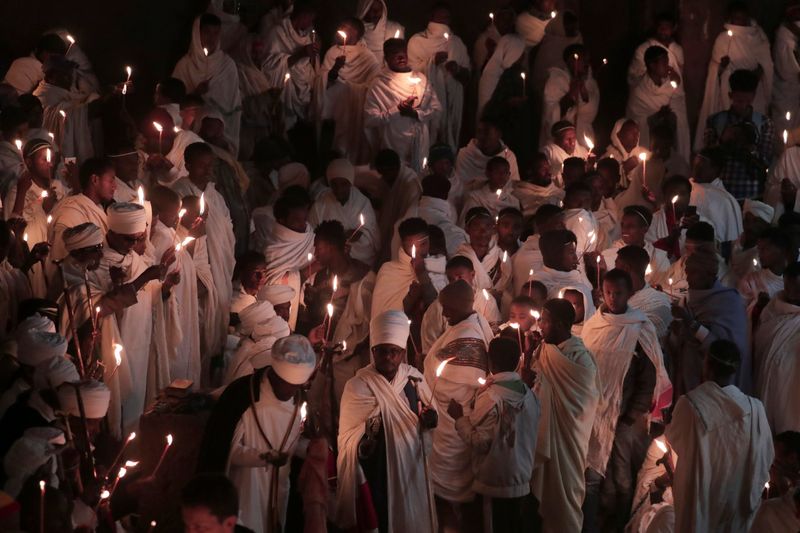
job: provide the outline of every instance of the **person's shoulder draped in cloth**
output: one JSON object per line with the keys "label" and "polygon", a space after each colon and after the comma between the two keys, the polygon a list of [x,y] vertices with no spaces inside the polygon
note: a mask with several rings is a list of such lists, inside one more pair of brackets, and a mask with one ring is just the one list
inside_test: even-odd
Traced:
{"label": "person's shoulder draped in cloth", "polygon": [[364,38],[368,48],[374,55],[379,64],[383,63],[384,56],[383,45],[386,40],[393,38],[405,39],[405,28],[396,22],[388,19],[388,7],[385,0],[359,0],[355,12],[356,16],[364,22],[365,30]]}

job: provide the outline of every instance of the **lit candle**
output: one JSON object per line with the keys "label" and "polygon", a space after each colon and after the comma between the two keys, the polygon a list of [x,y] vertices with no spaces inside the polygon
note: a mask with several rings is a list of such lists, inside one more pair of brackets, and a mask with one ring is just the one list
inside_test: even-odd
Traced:
{"label": "lit candle", "polygon": [[672,211],[673,215],[673,219],[675,219],[676,224],[677,222],[676,213],[676,209],[675,205],[679,199],[679,195],[675,195],[671,200]]}
{"label": "lit candle", "polygon": [[669,447],[664,440],[660,439],[655,439],[655,442],[660,451],[663,453],[666,460],[665,468],[667,469],[670,476],[674,470],[674,467]]}
{"label": "lit candle", "polygon": [[671,278],[668,278],[669,292],[670,296],[672,296],[673,292],[673,278],[669,277]]}
{"label": "lit candle", "polygon": [[185,208],[181,208],[178,214],[178,221],[180,221],[185,215],[187,211]]}
{"label": "lit candle", "polygon": [[[109,469],[110,470],[117,464],[122,457],[127,447],[130,443],[132,441],[136,438],[136,432],[131,432],[127,438],[121,449],[116,457],[112,463]],[[107,481],[108,476],[106,476]]]}
{"label": "lit candle", "polygon": [[605,67],[608,63],[608,62],[607,58],[603,58],[602,61],[602,63]]}
{"label": "lit candle", "polygon": [[486,384],[486,379],[482,377],[479,377],[477,380],[479,384],[480,385],[482,386]]}
{"label": "lit candle", "polygon": [[291,77],[290,73],[287,72],[284,76],[284,86],[286,86],[290,80],[291,78]]}
{"label": "lit candle", "polygon": [[131,79],[132,73],[132,67],[130,66],[126,66],[125,68],[127,75],[126,83],[129,83]]}
{"label": "lit candle", "polygon": [[509,325],[512,329],[516,330],[518,337],[518,341],[520,349],[520,354],[521,358],[524,358],[524,347],[522,339],[522,334],[521,329],[519,323],[509,323]]}
{"label": "lit candle", "polygon": [[66,40],[70,43],[68,47],[67,52],[68,53],[71,48],[76,42],[76,41],[73,36],[72,36],[69,34],[66,35]]}
{"label": "lit candle", "polygon": [[677,89],[678,85],[677,81],[673,80],[670,81],[670,85],[673,89]]}
{"label": "lit candle", "polygon": [[528,289],[528,295],[529,299],[531,297],[532,289],[532,284],[531,282],[534,274],[534,270],[532,268],[529,270]]}
{"label": "lit candle", "polygon": [[152,123],[158,133],[159,139],[158,146],[159,144],[159,154],[163,155],[162,143],[163,127],[160,123],[156,122]]}
{"label": "lit candle", "polygon": [[49,195],[48,191],[44,190],[44,192],[43,190],[40,196],[40,199],[43,200],[49,196]]}
{"label": "lit candle", "polygon": [[448,41],[449,41],[449,33],[445,32],[443,35],[445,40]]}
{"label": "lit candle", "polygon": [[417,96],[417,87],[420,82],[421,82],[421,78],[417,77],[410,77],[409,80],[412,86],[412,97],[416,98]]}
{"label": "lit candle", "polygon": [[171,434],[166,435],[166,444],[161,454],[156,466],[151,475],[153,477],[155,477],[167,453],[173,442],[173,438]]}
{"label": "lit candle", "polygon": [[144,206],[145,200],[144,194],[143,187],[140,185],[137,190],[137,194],[139,204],[143,206]]}
{"label": "lit candle", "polygon": [[123,350],[123,345],[116,343],[113,344],[114,351],[115,367],[108,379],[109,383],[111,381],[121,365],[122,361],[121,353]]}
{"label": "lit candle", "polygon": [[538,321],[540,317],[540,313],[539,312],[535,310],[531,310],[530,313],[531,316],[537,321]]}
{"label": "lit candle", "polygon": [[359,219],[360,225],[357,227],[346,241],[345,245],[346,244],[353,240],[360,230],[365,224],[365,219],[363,213],[359,213]]}
{"label": "lit candle", "polygon": [[435,392],[438,381],[448,363],[457,357],[452,357],[442,361],[437,367],[435,373],[435,377],[432,389],[431,397],[435,399]]}
{"label": "lit candle", "polygon": [[427,157],[423,157],[422,167],[423,169],[427,167]]}
{"label": "lit candle", "polygon": [[26,231],[23,235],[23,240],[26,244],[28,241],[28,235]]}
{"label": "lit candle", "polygon": [[17,149],[21,152],[22,152],[22,147],[23,145],[21,140],[20,139],[16,139],[15,138],[14,143]]}
{"label": "lit candle", "polygon": [[642,166],[643,170],[642,174],[643,182],[646,178],[646,162],[648,158],[648,156],[647,152],[641,152],[638,156],[642,163]]}
{"label": "lit candle", "polygon": [[150,522],[150,526],[148,530],[148,533],[151,533],[155,531],[155,526],[156,528],[157,523],[154,519]]}
{"label": "lit candle", "polygon": [[584,140],[587,147],[590,153],[593,151],[595,145],[594,144],[591,138],[589,138],[585,133],[584,135]]}
{"label": "lit candle", "polygon": [[554,9],[550,14],[551,19],[552,19],[556,18],[557,14],[557,13]]}
{"label": "lit candle", "polygon": [[506,263],[508,258],[508,252],[505,250],[504,250],[502,258],[502,263]]}
{"label": "lit candle", "polygon": [[44,519],[45,511],[44,513],[45,506],[46,484],[44,480],[39,480],[40,494],[39,518],[40,526],[40,532],[44,533],[45,529],[44,523]]}
{"label": "lit candle", "polygon": [[116,478],[112,486],[111,490],[109,494],[109,498],[112,496],[116,489],[121,479],[124,478],[127,473],[127,469],[124,467],[120,467]]}
{"label": "lit candle", "polygon": [[344,55],[346,52],[347,36],[346,32],[340,30],[336,32],[342,39],[342,43],[341,50]]}
{"label": "lit candle", "polygon": [[730,30],[727,30],[728,40],[728,45],[727,49],[726,56],[729,56],[730,54],[731,42],[732,44],[734,34],[732,30],[728,29]]}
{"label": "lit candle", "polygon": [[205,212],[205,208],[204,191],[201,195],[199,203],[199,213],[201,217]]}
{"label": "lit candle", "polygon": [[395,39],[399,39],[401,37],[401,33],[399,29],[395,31],[394,37]]}
{"label": "lit candle", "polygon": [[526,96],[526,73],[524,72],[520,72],[520,76],[522,81],[522,96]]}
{"label": "lit candle", "polygon": [[300,408],[300,411],[301,423],[305,423],[307,416],[307,402],[303,402]]}
{"label": "lit candle", "polygon": [[757,258],[755,258],[752,260],[754,268],[758,268],[759,266],[759,262]]}
{"label": "lit candle", "polygon": [[491,12],[489,13],[490,23],[493,24],[494,22],[494,16],[493,12]]}
{"label": "lit candle", "polygon": [[600,264],[601,258],[599,254],[598,254],[596,258],[596,267],[597,285],[598,290],[600,287]]}
{"label": "lit candle", "polygon": [[789,111],[787,111],[785,115],[786,121],[790,121],[791,119],[791,112]]}
{"label": "lit candle", "polygon": [[49,225],[52,221],[52,215],[48,215],[47,218],[47,224]]}
{"label": "lit candle", "polygon": [[558,294],[558,299],[563,299],[564,291],[564,289],[561,289]]}
{"label": "lit candle", "polygon": [[332,332],[332,320],[334,312],[334,307],[332,303],[328,303],[326,306],[328,321],[327,331],[325,337],[326,343],[329,339],[330,335]]}
{"label": "lit candle", "polygon": [[[414,356],[419,353],[413,334],[409,333],[409,340],[410,338],[412,344],[412,348],[414,352]],[[409,318],[408,322],[409,328],[411,328],[412,322]]]}
{"label": "lit candle", "polygon": [[52,161],[52,152],[50,148],[47,148],[46,151],[46,159],[47,163],[51,163]]}
{"label": "lit candle", "polygon": [[786,130],[783,130],[783,134],[782,134],[784,146],[786,147],[788,144],[788,130],[784,129]]}
{"label": "lit candle", "polygon": [[652,268],[650,264],[648,264],[645,272],[645,276],[648,277],[652,274]]}
{"label": "lit candle", "polygon": [[416,258],[416,248],[415,244],[412,244],[411,252],[411,256],[412,260],[415,260]]}

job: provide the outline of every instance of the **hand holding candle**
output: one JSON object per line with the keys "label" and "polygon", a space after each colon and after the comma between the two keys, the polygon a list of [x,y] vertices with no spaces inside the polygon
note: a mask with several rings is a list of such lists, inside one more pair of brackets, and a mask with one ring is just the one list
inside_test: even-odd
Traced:
{"label": "hand holding candle", "polygon": [[166,435],[166,444],[155,467],[151,476],[155,477],[161,465],[173,442],[173,438],[171,434]]}

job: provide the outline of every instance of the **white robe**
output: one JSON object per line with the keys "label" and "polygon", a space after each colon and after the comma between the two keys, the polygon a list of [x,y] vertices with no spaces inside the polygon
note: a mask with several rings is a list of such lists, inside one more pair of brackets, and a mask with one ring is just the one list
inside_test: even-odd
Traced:
{"label": "white robe", "polygon": [[[312,41],[310,30],[304,34],[300,34],[295,30],[290,18],[286,16],[280,24],[274,27],[266,43],[266,54],[262,69],[268,77],[272,87],[282,87],[286,130],[290,129],[299,121],[304,121],[308,119],[312,97],[312,90],[316,73],[316,57],[313,62],[310,57],[304,57],[289,67],[289,57],[296,52],[298,48],[310,45]],[[285,79],[287,73],[291,78]]]}
{"label": "white robe", "polygon": [[431,392],[420,373],[412,366],[402,363],[391,383],[378,373],[372,364],[360,370],[347,382],[342,398],[338,437],[336,519],[337,525],[345,529],[356,526],[356,503],[360,481],[364,476],[359,463],[358,448],[365,431],[365,423],[369,418],[380,415],[386,443],[387,493],[389,532],[398,533],[419,529],[426,532],[437,519],[430,516],[433,496],[425,470],[431,466],[424,464],[423,446],[430,447],[428,432],[420,434],[418,415],[409,408],[408,400],[403,390],[411,379],[419,379],[416,385],[422,404],[431,405]]}
{"label": "white robe", "polygon": [[[430,22],[425,30],[414,35],[408,40],[408,62],[414,70],[424,72],[435,91],[443,110],[431,124],[431,141],[444,143],[452,147],[459,145],[464,101],[464,86],[445,69],[446,62],[455,61],[461,69],[470,69],[470,61],[466,47],[460,38],[446,25]],[[447,52],[447,60],[438,66],[435,62],[435,57],[438,52]]]}
{"label": "white robe", "polygon": [[529,236],[519,249],[512,259],[512,284],[514,296],[520,295],[522,288],[528,281],[532,279],[531,270],[535,273],[544,266],[539,244],[540,235],[534,234]]}
{"label": "white robe", "polygon": [[408,293],[410,285],[417,280],[416,274],[411,264],[411,257],[399,248],[397,259],[383,263],[378,271],[374,289],[371,307],[371,318],[373,319],[385,311],[390,310],[404,310],[403,301]]}
{"label": "white robe", "polygon": [[314,252],[314,233],[308,225],[305,232],[298,233],[279,223],[274,223],[266,237],[264,252],[268,267],[267,277],[269,285],[288,285],[294,289],[295,294],[291,302],[291,307],[289,324],[291,329],[295,328],[299,306],[302,301],[301,280],[300,270],[309,266],[308,254]]}
{"label": "white robe", "polygon": [[564,187],[564,183],[562,174],[564,161],[569,158],[574,157],[580,158],[586,160],[589,154],[588,150],[578,142],[572,154],[569,154],[554,142],[550,142],[541,148],[541,152],[545,154],[549,164],[554,183],[560,187]]}
{"label": "white robe", "polygon": [[[94,93],[90,94],[76,93],[48,83],[42,80],[33,93],[41,102],[43,109],[43,127],[54,135],[54,142],[63,157],[76,157],[79,165],[94,154],[89,121],[88,104],[98,96]],[[60,111],[66,112],[66,118],[61,115]]]}
{"label": "white robe", "polygon": [[[478,188],[487,181],[486,174],[486,167],[490,159],[500,156],[509,162],[510,170],[510,181],[514,182],[520,179],[519,171],[516,156],[501,140],[501,150],[493,154],[484,154],[478,146],[476,139],[471,139],[469,143],[458,151],[453,178],[454,187],[466,191]],[[451,199],[457,208],[462,204],[462,198],[453,198],[451,188]]]}
{"label": "white robe", "polygon": [[[598,248],[599,236],[599,227],[593,213],[579,208],[574,208],[564,210],[564,223],[566,228],[574,233],[577,241],[576,248],[579,260],[582,258],[583,254],[596,251]],[[580,261],[579,269],[583,269],[583,263]]]}
{"label": "white robe", "polygon": [[758,299],[761,293],[766,293],[770,299],[771,299],[784,289],[784,285],[783,276],[776,275],[769,269],[764,268],[757,270],[746,275],[739,281],[737,289],[744,300],[748,308],[754,305]]}
{"label": "white robe", "polygon": [[579,270],[574,270],[567,272],[555,270],[543,265],[540,269],[534,269],[533,279],[544,284],[548,291],[548,298],[558,298],[561,291],[568,288],[572,288],[579,291],[584,297],[585,314],[583,318],[587,319],[593,315],[595,310],[592,294],[592,287],[585,275]]}
{"label": "white robe", "polygon": [[502,37],[492,19],[484,30],[479,34],[474,43],[472,49],[472,63],[473,67],[477,72],[481,72],[492,54],[489,53],[487,44],[490,40],[497,44]]}
{"label": "white robe", "polygon": [[17,315],[19,303],[32,297],[30,281],[24,273],[10,264],[6,258],[0,262],[0,337],[5,337],[9,331],[13,331],[17,324]]}
{"label": "white robe", "polygon": [[797,354],[800,343],[800,308],[785,301],[782,293],[768,304],[762,314],[762,321],[756,332],[754,341],[755,389],[755,394],[763,402],[772,433],[779,434],[786,431],[800,431],[800,402],[798,396],[797,380],[800,375],[800,359]]}
{"label": "white robe", "polygon": [[179,179],[189,175],[185,165],[184,154],[186,148],[190,145],[197,142],[205,142],[197,134],[189,130],[181,129],[175,136],[172,147],[164,156],[173,166],[168,173],[160,182],[161,185],[171,186]]}
{"label": "white robe", "polygon": [[[255,531],[272,533],[267,520],[269,502],[272,501],[271,482],[274,466],[267,464],[259,455],[272,450],[294,454],[300,434],[300,412],[293,399],[284,402],[276,399],[269,381],[266,377],[261,381],[259,400],[244,412],[237,424],[233,435],[226,473],[238,490],[240,504],[239,523]],[[285,524],[290,485],[289,475],[291,460],[279,468],[277,486],[277,513],[281,524]],[[258,428],[256,416],[270,443],[272,447],[266,443]]]}
{"label": "white robe", "polygon": [[614,198],[609,198],[603,197],[597,210],[592,212],[598,224],[598,232],[597,249],[605,249],[613,242],[621,237],[621,232],[620,221],[622,213]]}
{"label": "white robe", "polygon": [[223,385],[227,385],[241,377],[252,374],[257,369],[263,368],[271,363],[271,348],[279,338],[286,337],[291,333],[287,322],[272,312],[272,316],[263,320],[250,335],[242,339],[226,369]]}
{"label": "white robe", "polygon": [[587,460],[587,467],[604,476],[608,462],[611,455],[617,424],[621,414],[621,404],[623,397],[623,384],[633,357],[637,356],[636,349],[640,347],[655,369],[656,381],[651,402],[655,403],[664,394],[671,393],[671,385],[664,365],[663,356],[655,328],[644,313],[629,306],[624,314],[613,314],[600,310],[584,323],[581,335],[586,347],[592,354],[597,365],[601,389],[601,395],[590,439]]}
{"label": "white robe", "polygon": [[512,33],[501,36],[497,42],[496,49],[486,64],[480,76],[478,87],[478,97],[477,118],[480,118],[484,108],[491,98],[503,73],[515,64],[525,52],[526,43],[518,34]]}
{"label": "white robe", "polygon": [[590,436],[600,396],[600,380],[597,366],[591,354],[578,337],[572,337],[559,345],[543,344],[534,367],[537,372],[537,380],[534,391],[541,404],[535,465],[531,484],[532,492],[546,511],[543,523],[543,533],[580,532],[583,517],[581,508],[584,498],[586,460]]}
{"label": "white robe", "polygon": [[65,258],[68,254],[62,236],[64,230],[89,221],[99,227],[104,237],[108,230],[106,219],[106,214],[102,206],[96,204],[86,196],[81,193],[63,198],[51,212],[53,218],[48,230],[48,242],[52,243],[50,258],[55,261]]}
{"label": "white robe", "polygon": [[[436,341],[446,329],[448,324],[446,319],[442,313],[442,307],[437,298],[428,308],[425,312],[421,324],[421,350],[423,354],[427,353]],[[473,305],[473,309],[490,327],[499,325],[502,321],[502,317],[498,308],[496,300],[491,297],[487,299],[479,291],[475,296]],[[484,328],[485,332],[492,333],[492,335],[484,339],[487,344],[492,341],[493,335],[493,330]]]}
{"label": "white robe", "polygon": [[[464,407],[464,415],[468,416],[471,412],[470,403],[480,385],[477,380],[486,376],[487,368],[487,345],[484,339],[492,335],[486,323],[481,320],[476,312],[463,320],[447,328],[430,349],[424,363],[424,374],[426,382],[436,391],[434,402],[439,415],[439,423],[433,434],[433,447],[430,457],[430,472],[435,495],[453,502],[468,502],[475,496],[472,487],[474,476],[471,467],[471,449],[460,437],[455,428],[455,420],[447,414],[447,405],[452,398]],[[436,378],[436,371],[441,362],[450,358],[455,358],[445,367],[440,376]]]}
{"label": "white robe", "polygon": [[[232,297],[232,278],[235,261],[234,257],[235,241],[230,214],[224,199],[216,189],[214,183],[208,182],[203,192],[187,178],[182,178],[171,186],[180,197],[195,196],[199,198],[203,195],[205,203],[208,207],[206,219],[206,231],[208,256],[214,283],[217,309],[215,326],[207,323],[207,327],[219,328],[219,337],[215,334],[213,338],[218,342],[222,339],[229,320],[229,310]],[[211,347],[214,351],[208,356],[215,355],[223,346],[216,344]]]}
{"label": "white robe", "polygon": [[[373,79],[382,70],[380,65],[363,40],[354,45],[340,46],[331,46],[327,52],[317,75],[314,90],[317,118],[334,121],[335,125],[333,144],[333,148],[355,163],[367,162],[369,158],[369,148],[363,125],[363,110],[367,92]],[[329,82],[328,76],[339,56],[345,56],[345,63],[339,71],[335,82]]]}
{"label": "white robe", "polygon": [[779,498],[772,498],[763,501],[757,512],[751,528],[752,533],[764,531],[787,533],[794,532],[800,529],[800,519],[797,515],[797,505],[795,501],[797,489],[792,488],[783,496]]}
{"label": "white robe", "polygon": [[649,285],[645,285],[643,288],[635,292],[628,301],[628,305],[633,308],[643,312],[654,325],[659,339],[663,339],[666,335],[669,327],[672,322],[671,305],[670,297],[664,292],[655,289]]}
{"label": "white robe", "polygon": [[[776,31],[772,50],[774,62],[774,82],[772,100],[772,121],[781,128],[793,129],[800,125],[800,100],[797,96],[800,91],[800,62],[796,53],[798,42],[797,32],[800,25],[797,21],[785,21]],[[786,121],[786,111],[791,113],[790,121]],[[793,31],[788,28],[793,25]]]}
{"label": "white robe", "polygon": [[[384,196],[385,200],[382,204],[379,217],[381,236],[381,242],[384,247],[392,240],[396,224],[406,218],[405,214],[420,202],[422,191],[420,177],[413,170],[402,164],[396,179]],[[397,247],[392,245],[393,253]]]}
{"label": "white robe", "polygon": [[547,204],[554,205],[558,205],[563,201],[564,195],[564,190],[558,187],[553,183],[545,187],[524,181],[521,180],[513,182],[514,191],[513,194],[519,199],[523,215],[526,219],[534,216],[539,207]]}
{"label": "white robe", "polygon": [[[431,143],[430,128],[443,110],[433,86],[424,74],[419,72],[398,73],[385,68],[374,80],[366,96],[364,123],[371,141],[373,151],[388,148],[397,152],[401,160],[417,172],[421,171],[423,159],[427,154]],[[399,104],[412,96],[416,96],[413,106],[417,114],[417,119],[402,116],[398,108]],[[411,82],[412,78],[421,80],[415,84]]]}
{"label": "white robe", "polygon": [[200,35],[200,20],[198,16],[193,23],[191,40],[188,52],[177,63],[172,75],[184,82],[188,93],[193,92],[203,81],[208,81],[208,91],[203,96],[206,106],[210,109],[219,112],[224,122],[224,134],[234,154],[238,153],[242,108],[242,99],[239,87],[239,75],[235,62],[219,47],[209,55],[205,54]]}
{"label": "white robe", "polygon": [[584,82],[589,100],[585,101],[581,98],[578,104],[572,106],[562,115],[560,100],[568,94],[573,76],[565,67],[554,67],[549,69],[543,89],[542,117],[540,132],[540,144],[547,144],[551,136],[552,126],[558,121],[567,120],[576,126],[577,141],[582,145],[586,144],[585,136],[595,141],[593,126],[599,107],[600,99],[600,92],[597,83],[590,73]]}
{"label": "white robe", "polygon": [[12,184],[16,183],[24,169],[24,164],[21,152],[11,141],[0,141],[0,196],[4,196]]}
{"label": "white robe", "polygon": [[[707,119],[716,113],[728,109],[731,104],[729,94],[730,90],[729,79],[733,72],[740,69],[753,70],[760,64],[765,72],[759,83],[753,105],[753,110],[768,116],[768,108],[772,97],[773,67],[769,40],[762,29],[753,19],[749,26],[739,26],[728,23],[724,24],[724,31],[717,36],[712,49],[706,81],[703,102],[698,118],[694,147],[696,151],[702,149]],[[729,57],[731,63],[720,73],[720,61],[725,56]],[[733,36],[728,35],[728,31],[732,32]]]}
{"label": "white robe", "polygon": [[[489,249],[483,258],[478,258],[473,248],[469,243],[465,243],[460,246],[455,255],[463,256],[470,259],[475,270],[475,276],[474,285],[477,290],[495,290],[503,293],[509,290],[512,276],[512,265],[513,257],[508,257],[506,253],[504,262],[504,252],[496,243],[494,238],[490,244]],[[495,281],[490,274],[494,270],[499,270],[500,274]]]}
{"label": "white robe", "polygon": [[516,33],[523,37],[528,48],[536,47],[541,42],[545,35],[546,28],[552,20],[550,17],[543,19],[536,16],[529,11],[523,11],[517,17],[515,23]]}
{"label": "white robe", "polygon": [[697,211],[700,216],[706,218],[714,226],[716,239],[721,242],[736,241],[740,236],[743,230],[742,213],[737,201],[725,188],[721,180],[718,178],[709,183],[699,183],[692,179],[692,192],[690,198],[690,205],[697,206]]}
{"label": "white robe", "polygon": [[432,197],[424,196],[419,199],[418,204],[411,207],[395,222],[392,238],[392,258],[396,259],[401,243],[398,231],[400,223],[408,218],[419,217],[426,221],[429,225],[436,225],[443,231],[446,240],[447,256],[450,257],[454,256],[461,245],[468,242],[469,238],[465,231],[456,224],[456,216],[452,204],[445,200]]}
{"label": "white robe", "polygon": [[[602,158],[609,157],[619,162],[620,166],[620,185],[624,188],[630,187],[633,182],[644,183],[643,168],[641,161],[630,171],[626,172],[622,167],[623,163],[632,157],[639,159],[639,154],[648,152],[645,148],[639,145],[635,146],[629,151],[623,146],[618,136],[622,127],[629,119],[627,116],[616,121],[612,129],[611,138],[611,142]],[[647,125],[636,122],[641,130]]]}
{"label": "white robe", "polygon": [[674,478],[673,490],[676,516],[675,531],[690,533],[712,531],[748,531],[760,503],[774,453],[770,429],[761,402],[744,394],[732,384],[723,388],[709,380],[676,401],[671,424],[666,429],[665,435],[678,456]]}
{"label": "white robe", "polygon": [[469,210],[475,207],[483,207],[487,209],[493,217],[497,217],[500,211],[506,208],[513,208],[521,211],[521,204],[515,193],[515,182],[509,181],[500,189],[501,193],[498,197],[495,189],[490,189],[488,183],[466,194],[460,217],[460,225],[464,228],[466,216]]}
{"label": "white robe", "polygon": [[32,92],[44,78],[43,67],[42,63],[32,53],[28,56],[24,56],[16,59],[12,62],[7,71],[2,82],[11,86],[16,90],[19,95]]}
{"label": "white robe", "polygon": [[383,5],[382,13],[377,23],[370,23],[364,22],[365,30],[364,39],[368,47],[372,52],[380,65],[382,66],[384,62],[383,45],[386,40],[393,38],[405,39],[405,29],[402,25],[388,19],[388,7],[385,0],[359,0],[355,13],[359,19],[363,19],[373,2],[379,2]]}
{"label": "white robe", "polygon": [[[649,265],[650,273],[646,273],[645,279],[649,283],[655,285],[660,284],[667,279],[665,277],[670,268],[670,262],[666,252],[663,250],[655,248],[651,243],[645,241],[643,249],[647,252],[650,259]],[[607,249],[602,252],[603,258],[609,270],[615,268],[616,259],[619,250],[627,245],[621,239],[616,241]]]}
{"label": "white robe", "polygon": [[574,44],[583,44],[583,38],[579,31],[575,36],[567,36],[564,26],[564,11],[559,11],[555,19],[547,24],[543,38],[536,53],[532,78],[533,87],[537,93],[543,89],[548,76],[548,71],[552,68],[565,69],[566,65],[563,59],[563,53],[566,48]]}
{"label": "white robe", "polygon": [[360,225],[360,214],[364,217],[364,226],[360,228],[361,237],[351,243],[350,256],[371,267],[374,265],[380,250],[380,236],[375,213],[369,200],[357,187],[351,186],[348,201],[343,205],[338,201],[331,190],[327,190],[314,203],[309,211],[308,221],[311,226],[316,227],[323,221],[334,220],[341,222],[347,232],[355,231]]}

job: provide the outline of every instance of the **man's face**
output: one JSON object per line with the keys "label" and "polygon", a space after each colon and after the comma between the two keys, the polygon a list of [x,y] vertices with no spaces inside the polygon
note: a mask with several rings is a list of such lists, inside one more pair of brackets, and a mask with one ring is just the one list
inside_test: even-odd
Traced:
{"label": "man's face", "polygon": [[292,19],[293,25],[298,32],[304,32],[310,29],[313,25],[316,17],[316,13],[312,12],[306,12]]}
{"label": "man's face", "polygon": [[460,267],[456,267],[450,268],[446,270],[446,275],[449,283],[460,280],[463,280],[472,285],[474,280],[475,274],[474,270],[459,266]]}
{"label": "man's face", "polygon": [[571,242],[562,247],[562,266],[566,268],[569,271],[577,269],[579,261],[575,243]]}
{"label": "man's face", "polygon": [[557,322],[547,309],[543,309],[539,322],[539,327],[545,342],[553,344],[560,340],[556,337],[561,333],[562,329],[557,323]]}
{"label": "man's face", "polygon": [[100,175],[96,175],[92,176],[91,180],[100,199],[104,203],[111,202],[113,199],[114,193],[116,189],[116,183],[113,169],[108,169]]}
{"label": "man's face", "polygon": [[158,217],[162,224],[168,227],[175,227],[178,222],[178,217],[181,206],[180,202],[175,202],[177,203],[167,205],[163,210],[159,212]]}
{"label": "man's face", "polygon": [[396,374],[400,365],[406,359],[406,349],[392,344],[381,344],[372,348],[372,353],[374,358],[376,370],[388,380],[392,380]]}
{"label": "man's face", "polygon": [[47,149],[41,149],[36,152],[30,157],[25,160],[26,165],[31,173],[37,177],[48,180],[52,174],[53,163],[47,161]]}
{"label": "man's face", "polygon": [[402,244],[403,249],[408,256],[412,257],[412,246],[415,247],[416,255],[417,258],[423,258],[428,256],[430,251],[430,237],[426,234],[419,234],[415,235],[412,235],[403,239]]}
{"label": "man's face", "polygon": [[93,271],[97,269],[103,256],[103,244],[98,244],[100,245],[79,249],[70,253],[79,263],[87,268],[87,270]]}
{"label": "man's face", "polygon": [[648,228],[644,223],[643,219],[637,214],[627,214],[623,216],[621,223],[621,232],[623,242],[627,245],[633,245],[644,246],[644,239]]}
{"label": "man's face", "polygon": [[773,268],[786,263],[786,258],[781,249],[764,239],[758,239],[757,245],[759,260],[763,268]]}
{"label": "man's face", "polygon": [[219,45],[221,30],[221,26],[211,25],[205,25],[200,27],[200,38],[202,46],[208,50],[209,55],[216,51]]}
{"label": "man's face", "polygon": [[512,215],[506,215],[498,219],[496,226],[499,241],[505,244],[511,245],[517,241],[521,235],[523,223],[520,217]]}
{"label": "man's face", "polygon": [[578,291],[572,289],[564,291],[563,299],[571,303],[575,312],[574,324],[578,324],[584,321],[585,315],[584,295]]}
{"label": "man's face", "polygon": [[383,13],[383,3],[379,0],[374,0],[365,14],[363,19],[365,23],[376,24],[379,20]]}
{"label": "man's face", "polygon": [[510,169],[509,165],[498,164],[486,170],[486,174],[488,179],[489,188],[493,191],[497,189],[502,189],[510,179]]}
{"label": "man's face", "polygon": [[432,175],[441,177],[448,178],[452,172],[453,166],[453,162],[448,158],[444,157],[433,162],[429,166]]}
{"label": "man's face", "polygon": [[470,222],[470,223],[466,229],[470,238],[470,242],[473,246],[484,247],[488,247],[492,238],[496,232],[496,228],[492,220],[486,217],[480,217]]}
{"label": "man's face", "polygon": [[573,129],[568,129],[558,134],[556,141],[557,145],[561,147],[564,151],[571,155],[574,153],[576,147],[577,141],[576,131]]}
{"label": "man's face", "polygon": [[612,314],[623,314],[627,309],[627,303],[631,295],[631,291],[623,280],[614,281],[604,280],[602,284],[605,305]]}
{"label": "man's face", "polygon": [[379,166],[381,167],[376,167],[376,171],[381,175],[382,179],[391,185],[395,182],[399,174],[400,168],[399,166]]}
{"label": "man's face", "polygon": [[552,177],[549,164],[546,159],[542,159],[535,162],[529,170],[527,177],[526,175],[527,180],[539,186],[546,187],[552,183]]}
{"label": "man's face", "polygon": [[565,208],[572,209],[578,208],[590,211],[592,206],[592,195],[590,191],[581,191],[583,190],[575,192],[570,198],[569,201],[565,201]]}
{"label": "man's face", "polygon": [[315,236],[314,247],[314,256],[319,263],[324,267],[330,266],[334,256],[334,247],[329,243]]}
{"label": "man's face", "polygon": [[530,306],[522,304],[511,304],[509,314],[508,321],[511,323],[515,323],[519,324],[522,331],[527,331],[534,325],[535,320],[531,315],[532,308]]}
{"label": "man's face", "polygon": [[186,162],[186,168],[189,173],[190,179],[202,182],[209,180],[212,174],[215,156],[212,154],[200,154],[195,156],[192,160]]}
{"label": "man's face", "polygon": [[729,22],[734,25],[741,26],[750,26],[750,18],[748,13],[744,10],[737,10],[729,14]]}
{"label": "man's face", "polygon": [[477,127],[475,136],[477,145],[480,150],[486,154],[490,153],[499,145],[501,137],[501,132],[495,127],[485,122],[479,122]]}
{"label": "man's face", "polygon": [[463,302],[453,302],[446,298],[439,298],[439,301],[442,307],[442,314],[447,320],[449,325],[453,325],[459,322],[465,315],[469,315],[472,311],[473,307],[473,301],[470,301],[468,305],[463,305]]}
{"label": "man's face", "polygon": [[392,72],[410,72],[411,68],[408,64],[407,50],[404,48],[402,49],[396,50],[385,57],[387,65]]}
{"label": "man's face", "polygon": [[126,255],[132,251],[140,243],[146,239],[146,232],[134,234],[118,234],[110,230],[107,234],[107,241],[112,248],[122,255]]}
{"label": "man's face", "polygon": [[288,211],[287,217],[283,220],[278,220],[278,222],[290,229],[298,233],[304,233],[307,227],[308,211],[308,207],[296,207]]}
{"label": "man's face", "polygon": [[181,511],[183,520],[185,533],[233,533],[236,523],[236,516],[229,517],[221,521],[215,516],[205,507],[182,507]]}
{"label": "man's face", "polygon": [[660,80],[665,80],[668,74],[669,64],[669,58],[667,54],[665,54],[660,56],[654,61],[650,63],[647,67],[650,74],[654,77]]}
{"label": "man's face", "polygon": [[330,187],[333,194],[337,201],[342,205],[346,204],[350,197],[351,187],[351,183],[347,179],[341,178],[332,178],[329,182]]}
{"label": "man's face", "polygon": [[671,22],[667,21],[661,21],[656,25],[655,35],[656,39],[663,44],[669,44],[672,40],[673,35],[675,28]]}
{"label": "man's face", "polygon": [[267,282],[267,268],[266,263],[260,263],[256,265],[253,265],[246,271],[241,274],[241,282],[244,289],[251,294],[257,293]]}
{"label": "man's face", "polygon": [[731,109],[738,114],[745,114],[751,107],[755,97],[755,93],[743,91],[732,91],[729,93],[731,102]]}

